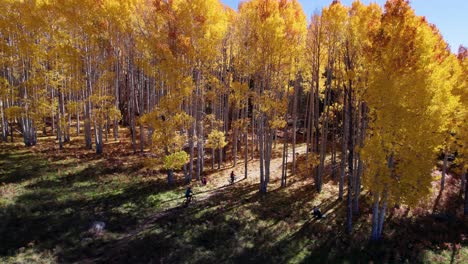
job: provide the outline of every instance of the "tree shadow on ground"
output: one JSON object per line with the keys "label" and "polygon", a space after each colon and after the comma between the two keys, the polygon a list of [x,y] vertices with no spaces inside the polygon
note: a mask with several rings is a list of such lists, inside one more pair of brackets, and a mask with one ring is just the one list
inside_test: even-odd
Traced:
{"label": "tree shadow on ground", "polygon": [[[9,170],[0,172],[0,182],[4,184],[15,183],[19,183],[30,178],[39,177],[50,169],[44,161],[41,158],[31,155],[27,152],[24,153],[13,155],[6,153],[0,154],[0,160],[2,160],[2,168],[9,168]],[[27,160],[27,162],[24,161]]]}
{"label": "tree shadow on ground", "polygon": [[[165,179],[136,177],[139,170],[139,165],[123,166],[107,166],[105,160],[91,163],[82,170],[71,172],[64,172],[69,167],[77,166],[76,163],[64,165],[42,158],[38,155],[30,156],[30,151],[13,154],[2,152],[2,162],[9,161],[8,168],[11,169],[6,176],[1,178],[3,183],[19,183],[24,190],[16,196],[11,204],[0,206],[0,236],[3,240],[0,244],[0,256],[10,256],[15,254],[17,250],[33,245],[40,250],[53,250],[58,257],[60,262],[76,261],[87,255],[93,255],[97,248],[105,241],[135,228],[139,222],[161,205],[160,199],[152,202],[148,198],[155,193],[164,193],[178,188],[182,185],[179,181],[173,186],[168,186]],[[105,221],[108,236],[92,238],[88,231],[94,221]],[[12,166],[16,163],[23,162],[27,158],[28,166]],[[61,169],[63,173],[57,173],[57,168]],[[122,176],[124,181],[119,181]]]}
{"label": "tree shadow on ground", "polygon": [[44,249],[60,248],[59,257],[64,260],[71,259],[78,257],[82,254],[81,240],[94,221],[104,221],[106,225],[106,230],[111,233],[125,233],[135,228],[139,223],[140,219],[144,219],[147,211],[153,207],[147,202],[147,197],[157,189],[163,189],[162,186],[166,186],[166,182],[155,182],[151,184],[130,184],[120,192],[103,194],[99,195],[92,199],[86,197],[61,200],[62,193],[56,189],[47,191],[45,187],[25,194],[18,197],[15,204],[6,208],[0,212],[2,222],[0,233],[4,242],[0,247],[0,255],[9,255],[19,248],[24,247],[33,242]]}
{"label": "tree shadow on ground", "polygon": [[[138,262],[161,262],[177,263],[181,262],[200,263],[205,263],[209,261],[224,262],[239,262],[254,263],[267,261],[271,262],[284,261],[287,257],[274,254],[281,251],[282,247],[277,245],[279,237],[297,228],[296,222],[303,221],[316,222],[310,218],[311,202],[308,208],[300,210],[301,205],[314,198],[313,187],[306,185],[297,187],[293,192],[288,192],[286,188],[278,189],[266,195],[258,194],[258,185],[239,184],[216,190],[213,195],[186,208],[179,208],[159,217],[143,230],[139,230],[138,235],[128,238],[109,242],[94,261],[101,262],[125,263],[129,259]],[[323,208],[332,208],[338,205],[339,201],[330,199],[323,204]],[[279,211],[276,209],[286,207],[287,201],[295,203],[291,208]],[[294,244],[290,241],[286,244]]]}
{"label": "tree shadow on ground", "polygon": [[31,183],[28,187],[33,188],[60,188],[75,184],[76,183],[93,181],[97,179],[101,176],[116,174],[132,174],[138,172],[141,166],[135,165],[124,167],[112,167],[106,166],[105,161],[101,161],[94,164],[88,166],[82,170],[74,173],[67,172],[60,176],[52,179],[42,180]]}
{"label": "tree shadow on ground", "polygon": [[[335,211],[324,219],[313,219],[310,213],[313,201],[316,197],[312,187],[308,185],[276,189],[265,195],[258,194],[258,184],[238,184],[215,190],[213,194],[186,208],[171,209],[167,214],[158,215],[144,228],[137,231],[134,237],[107,242],[93,260],[102,263],[124,263],[128,261],[143,263],[155,262],[170,263],[205,263],[209,262],[224,263],[340,263],[344,262],[355,263],[402,263],[406,262],[417,263],[424,262],[426,250],[435,251],[466,246],[462,236],[466,235],[466,220],[456,218],[451,222],[442,222],[434,224],[434,215],[416,216],[405,219],[390,217],[386,223],[383,242],[369,243],[370,226],[368,202],[364,196],[361,215],[354,218],[355,227],[351,235],[344,233],[345,213],[345,203],[333,198],[322,200],[319,206],[325,211]],[[453,261],[458,262],[457,253],[453,250]]]}
{"label": "tree shadow on ground", "polygon": [[[345,201],[336,200],[334,195],[327,196],[317,194],[314,187],[306,177],[300,175],[289,177],[287,187],[272,189],[267,194],[258,194],[258,184],[250,184],[246,181],[201,192],[195,194],[198,198],[188,206],[172,206],[172,201],[179,199],[172,196],[155,204],[147,202],[150,195],[170,192],[183,194],[183,178],[173,186],[168,186],[164,178],[150,178],[144,182],[137,176],[139,169],[138,165],[128,167],[108,166],[105,160],[96,162],[83,170],[61,175],[53,179],[48,178],[42,179],[39,174],[31,173],[27,177],[38,179],[25,185],[27,191],[16,198],[15,203],[1,210],[0,235],[2,239],[0,246],[0,255],[7,256],[32,242],[41,250],[54,250],[60,262],[125,263],[339,263],[347,262],[352,263],[424,263],[427,250],[440,253],[449,250],[453,262],[463,263],[458,252],[459,248],[467,245],[467,219],[457,218],[457,213],[447,210],[454,217],[440,218],[430,214],[420,214],[404,218],[391,211],[384,227],[384,240],[378,243],[369,243],[370,225],[370,203],[367,196],[361,198],[361,214],[355,217],[353,234],[348,235],[343,231],[346,217]],[[105,221],[106,233],[99,237],[88,237],[87,231],[93,221]],[[439,201],[444,208],[456,208],[461,204],[457,195],[448,195]],[[315,204],[328,216],[324,219],[314,219],[310,213]],[[135,178],[121,183],[117,180],[115,174],[125,174]],[[279,186],[278,180],[272,180],[272,188]],[[33,166],[44,167],[39,159]]]}

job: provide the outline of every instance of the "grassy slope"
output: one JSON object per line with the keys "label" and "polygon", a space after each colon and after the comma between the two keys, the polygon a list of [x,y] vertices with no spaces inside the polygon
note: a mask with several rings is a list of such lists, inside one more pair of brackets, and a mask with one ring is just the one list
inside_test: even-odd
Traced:
{"label": "grassy slope", "polygon": [[[62,153],[47,148],[50,144],[28,149],[10,144],[1,144],[0,149],[0,262],[33,263],[65,262],[94,263],[237,263],[366,263],[372,260],[377,263],[468,263],[468,228],[466,219],[459,218],[438,222],[427,213],[431,206],[431,202],[409,211],[404,208],[391,210],[385,229],[385,241],[376,245],[368,245],[370,209],[365,198],[362,199],[360,216],[354,219],[355,228],[352,235],[343,234],[345,211],[342,202],[336,200],[337,187],[333,181],[327,181],[321,194],[315,193],[311,178],[300,175],[290,178],[288,188],[279,188],[280,158],[272,161],[273,178],[269,192],[265,197],[258,194],[258,165],[253,161],[248,179],[226,187],[228,176],[232,168],[228,167],[209,175],[209,186],[201,187],[195,183],[196,202],[187,207],[182,206],[182,197],[185,187],[180,181],[172,189],[166,185],[165,175],[149,172],[142,168],[142,156],[125,153],[125,144],[108,144],[104,156],[98,157],[71,144]],[[106,222],[106,232],[96,238],[87,232],[92,222],[97,220]],[[329,216],[322,220],[313,219],[309,211],[316,204]],[[440,200],[441,208],[448,204],[455,208],[460,202],[456,196],[448,195]],[[449,194],[453,193],[456,179],[448,179]],[[242,168],[236,174],[242,174]]]}

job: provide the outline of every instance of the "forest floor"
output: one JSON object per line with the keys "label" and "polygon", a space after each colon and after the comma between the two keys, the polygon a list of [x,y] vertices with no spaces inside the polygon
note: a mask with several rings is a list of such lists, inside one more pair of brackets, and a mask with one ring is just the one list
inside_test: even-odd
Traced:
{"label": "forest floor", "polygon": [[[41,139],[39,146],[25,148],[19,143],[0,143],[0,262],[9,263],[372,263],[468,263],[468,220],[460,215],[461,199],[458,194],[459,178],[448,176],[446,189],[442,195],[438,195],[439,172],[434,171],[434,195],[411,210],[404,206],[389,209],[384,230],[384,241],[377,243],[369,243],[371,213],[367,193],[362,193],[359,216],[354,217],[353,232],[349,235],[344,232],[345,214],[345,202],[337,199],[338,187],[336,182],[327,175],[320,195],[315,190],[312,177],[301,172],[289,177],[287,187],[280,188],[281,159],[278,155],[271,163],[272,177],[267,195],[259,195],[258,160],[249,161],[248,178],[244,179],[242,158],[235,169],[229,161],[219,170],[207,170],[209,184],[204,187],[193,181],[195,200],[187,207],[182,203],[186,185],[181,174],[177,174],[176,184],[172,187],[167,185],[165,174],[144,168],[145,155],[132,153],[127,142],[110,142],[105,146],[104,155],[98,156],[91,151],[83,150],[81,141],[75,139],[60,152],[53,147],[53,139]],[[106,225],[103,234],[95,235],[89,230],[94,221],[103,221]],[[312,217],[311,210],[316,204],[328,217],[319,220]],[[228,176],[233,169],[237,175],[236,184],[228,185]],[[296,152],[303,153],[305,149],[302,145]]]}

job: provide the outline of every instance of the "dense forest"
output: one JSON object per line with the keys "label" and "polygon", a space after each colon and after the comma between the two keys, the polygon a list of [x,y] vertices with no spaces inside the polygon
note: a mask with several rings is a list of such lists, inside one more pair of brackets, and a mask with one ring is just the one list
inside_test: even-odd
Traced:
{"label": "dense forest", "polygon": [[[174,186],[181,180],[187,183],[200,181],[207,171],[219,169],[228,161],[246,178],[256,177],[260,194],[268,193],[273,168],[271,162],[273,157],[281,157],[281,187],[286,187],[293,175],[303,171],[311,180],[316,193],[321,193],[327,173],[336,181],[339,189],[337,198],[343,201],[346,212],[345,232],[353,233],[353,218],[360,214],[360,200],[364,193],[371,202],[371,240],[380,240],[388,209],[402,205],[413,207],[432,193],[433,171],[440,167],[440,194],[444,191],[448,169],[460,177],[459,193],[464,199],[464,214],[468,215],[467,147],[468,141],[468,49],[461,45],[454,55],[435,25],[416,15],[407,0],[388,0],[383,8],[376,4],[366,5],[358,1],[347,7],[335,1],[308,20],[297,0],[253,0],[242,2],[236,12],[217,0],[28,0],[22,1],[0,0],[0,89],[1,141],[5,144],[22,139],[26,147],[34,147],[43,138],[54,137],[54,141],[43,141],[59,151],[65,149],[71,141],[80,142],[82,149],[93,150],[97,156],[105,154],[107,143],[128,139],[132,153],[144,153],[144,166],[165,173],[168,186]],[[258,175],[248,175],[248,168],[257,165]]]}

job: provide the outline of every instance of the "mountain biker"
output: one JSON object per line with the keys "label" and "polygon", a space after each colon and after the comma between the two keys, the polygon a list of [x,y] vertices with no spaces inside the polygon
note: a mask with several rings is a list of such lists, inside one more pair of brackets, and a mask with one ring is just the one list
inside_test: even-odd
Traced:
{"label": "mountain biker", "polygon": [[318,207],[315,206],[313,209],[313,215],[316,217],[320,219],[324,217],[324,216],[321,212]]}
{"label": "mountain biker", "polygon": [[233,170],[230,175],[230,184],[233,184],[235,180],[235,175]]}
{"label": "mountain biker", "polygon": [[204,176],[201,181],[202,185],[206,185],[207,184],[207,180],[205,176]]}
{"label": "mountain biker", "polygon": [[186,201],[187,203],[191,202],[193,194],[191,187],[190,185],[186,190],[185,195]]}

